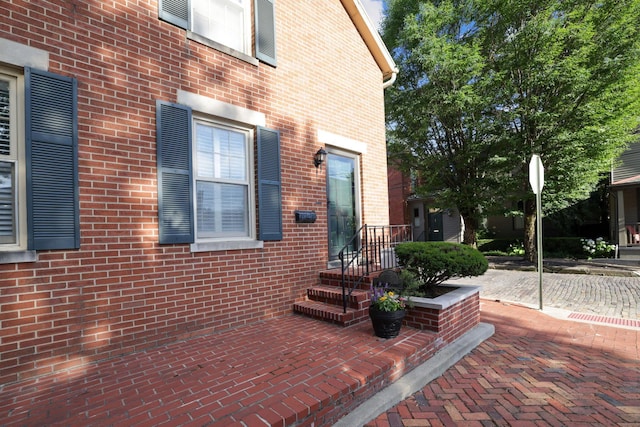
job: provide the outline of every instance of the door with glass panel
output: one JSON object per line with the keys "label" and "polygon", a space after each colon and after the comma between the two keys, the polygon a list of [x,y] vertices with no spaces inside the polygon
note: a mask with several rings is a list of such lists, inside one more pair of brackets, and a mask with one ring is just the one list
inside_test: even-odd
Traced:
{"label": "door with glass panel", "polygon": [[357,209],[357,161],[355,157],[330,152],[327,157],[327,185],[328,207],[328,232],[329,260],[337,260],[340,251],[350,240],[357,229],[358,224]]}

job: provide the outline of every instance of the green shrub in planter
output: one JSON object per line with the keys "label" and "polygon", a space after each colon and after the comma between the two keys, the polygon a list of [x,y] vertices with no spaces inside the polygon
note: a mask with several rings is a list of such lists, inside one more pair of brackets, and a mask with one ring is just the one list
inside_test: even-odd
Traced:
{"label": "green shrub in planter", "polygon": [[396,246],[395,251],[399,264],[415,276],[421,284],[421,288],[425,289],[439,284],[451,278],[478,276],[484,274],[488,268],[488,262],[480,251],[468,245],[446,242],[406,242]]}

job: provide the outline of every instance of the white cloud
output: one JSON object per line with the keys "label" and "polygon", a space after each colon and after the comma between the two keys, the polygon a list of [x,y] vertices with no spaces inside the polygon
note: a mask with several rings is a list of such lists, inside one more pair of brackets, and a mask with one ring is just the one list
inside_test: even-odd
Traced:
{"label": "white cloud", "polygon": [[370,19],[375,27],[379,29],[381,24],[383,4],[383,0],[361,0],[361,4],[362,3]]}

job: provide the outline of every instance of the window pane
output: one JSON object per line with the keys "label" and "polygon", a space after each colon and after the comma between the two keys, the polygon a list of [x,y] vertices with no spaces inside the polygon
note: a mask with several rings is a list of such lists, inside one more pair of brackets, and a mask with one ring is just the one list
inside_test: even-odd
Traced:
{"label": "window pane", "polygon": [[241,185],[221,184],[203,181],[198,181],[196,185],[197,197],[197,232],[199,238],[216,237],[245,237],[249,235],[248,228],[247,185]]}
{"label": "window pane", "polygon": [[223,131],[219,131],[221,151],[221,166],[220,177],[224,179],[241,180],[245,181],[246,177],[245,164],[246,164],[245,141],[244,135],[236,132]]}
{"label": "window pane", "polygon": [[246,135],[240,132],[236,132],[225,129],[221,129],[201,124],[196,125],[196,152],[197,178],[203,178],[242,181],[246,181],[247,171]]}
{"label": "window pane", "polygon": [[198,124],[196,127],[196,158],[197,176],[205,178],[214,178],[214,128]]}
{"label": "window pane", "polygon": [[10,155],[10,107],[9,86],[9,82],[0,80],[0,155]]}
{"label": "window pane", "polygon": [[16,243],[15,216],[15,176],[13,164],[8,162],[0,162],[0,244]]}
{"label": "window pane", "polygon": [[193,10],[192,9],[193,26],[192,31],[209,39],[217,42],[236,50],[244,52],[245,20],[245,6],[243,0],[192,0]]}

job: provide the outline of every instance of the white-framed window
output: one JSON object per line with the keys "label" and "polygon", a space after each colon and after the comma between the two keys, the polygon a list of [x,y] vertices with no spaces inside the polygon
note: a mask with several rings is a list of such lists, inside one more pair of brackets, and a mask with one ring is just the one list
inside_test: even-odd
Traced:
{"label": "white-framed window", "polygon": [[[276,57],[275,22],[275,0],[158,0],[159,10],[159,18],[186,30],[187,38],[210,47],[257,66],[260,61],[275,67],[277,62]],[[254,25],[252,35],[252,21]],[[253,39],[254,45],[250,44]]]}
{"label": "white-framed window", "polygon": [[74,77],[55,74],[48,71],[48,52],[0,38],[0,264],[36,261],[38,250],[76,249],[80,247],[78,161],[78,142],[77,81]]}
{"label": "white-framed window", "polygon": [[191,6],[192,20],[191,27],[191,31],[204,37],[236,50],[247,54],[251,53],[249,49],[251,36],[250,32],[251,28],[250,21],[250,5],[248,0],[191,0]]}
{"label": "white-framed window", "polygon": [[207,241],[241,239],[255,239],[254,190],[252,147],[253,135],[251,130],[234,127],[201,118],[194,118],[193,151],[195,202],[195,219],[196,241]]}
{"label": "white-framed window", "polygon": [[21,131],[23,119],[18,112],[25,110],[22,104],[24,91],[23,84],[23,76],[12,72],[6,69],[0,68],[0,250],[20,250],[26,248],[26,194],[24,179],[24,137]]}
{"label": "white-framed window", "polygon": [[265,119],[264,114],[184,91],[178,91],[178,103],[157,100],[157,136],[159,219],[159,244],[190,243],[192,252],[262,248],[265,241],[278,241],[283,239],[280,158],[280,131],[264,127]]}

